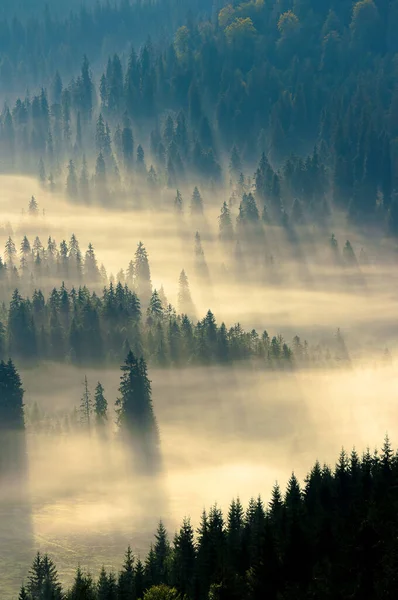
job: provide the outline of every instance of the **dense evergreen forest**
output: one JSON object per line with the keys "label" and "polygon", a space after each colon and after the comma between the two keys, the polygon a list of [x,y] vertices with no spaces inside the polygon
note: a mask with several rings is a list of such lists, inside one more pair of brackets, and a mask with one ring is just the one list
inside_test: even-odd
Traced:
{"label": "dense evergreen forest", "polygon": [[[250,177],[258,164],[255,185],[258,202],[266,205],[276,202],[289,209],[293,195],[312,209],[322,207],[326,195],[333,205],[346,211],[356,224],[378,221],[395,233],[397,229],[396,178],[397,95],[394,53],[397,49],[394,35],[398,12],[396,2],[365,0],[357,2],[255,2],[228,4],[209,19],[191,18],[175,32],[174,39],[161,46],[148,40],[126,56],[112,53],[102,73],[95,82],[88,63],[93,52],[88,49],[80,73],[73,59],[74,79],[63,85],[62,71],[53,67],[52,83],[36,95],[23,97],[3,110],[2,125],[3,170],[27,168],[64,190],[67,166],[72,180],[77,161],[86,170],[84,155],[95,168],[97,182],[103,183],[106,175],[124,180],[125,188],[130,189],[128,173],[137,170],[151,181],[174,185],[190,174],[216,182],[229,180],[228,159],[235,175],[246,168]],[[3,70],[9,73],[3,85],[8,90],[17,71],[11,60],[20,55],[9,34],[1,38],[10,41],[10,57],[4,49]],[[146,3],[108,10],[146,10]],[[57,58],[50,40],[48,49],[40,54]],[[78,26],[70,28],[82,40],[88,41],[91,35],[80,35]],[[292,189],[291,194],[280,195],[283,187]],[[28,43],[30,60],[36,60]],[[61,39],[57,31],[54,44]],[[103,189],[102,198],[110,201]],[[52,20],[46,25],[51,33]],[[80,58],[86,50],[78,49]]]}
{"label": "dense evergreen forest", "polygon": [[139,47],[149,36],[160,42],[171,37],[177,27],[185,22],[191,11],[198,15],[210,15],[212,5],[207,1],[190,0],[182,5],[175,0],[163,0],[159,2],[119,0],[114,2],[70,0],[66,6],[64,2],[47,2],[39,0],[20,0],[13,3],[3,0],[0,7],[0,78],[2,94],[8,97],[16,93],[21,93],[30,88],[36,89],[49,84],[57,71],[64,74],[73,75],[84,54],[89,54],[98,69],[100,60],[106,60],[109,52],[117,50],[123,52],[133,43]]}
{"label": "dense evergreen forest", "polygon": [[135,557],[129,547],[119,574],[103,569],[96,579],[79,567],[70,591],[64,590],[59,581],[56,566],[47,555],[37,554],[19,596],[20,600],[56,599],[81,600],[192,600],[310,599],[327,600],[333,598],[358,600],[396,597],[397,591],[397,456],[387,437],[380,453],[367,451],[361,456],[354,450],[348,455],[343,449],[334,468],[316,462],[301,486],[293,472],[284,494],[276,483],[268,503],[260,497],[251,500],[245,510],[238,497],[232,501],[226,514],[216,505],[202,515],[196,532],[187,517],[171,540],[161,521],[147,557]]}

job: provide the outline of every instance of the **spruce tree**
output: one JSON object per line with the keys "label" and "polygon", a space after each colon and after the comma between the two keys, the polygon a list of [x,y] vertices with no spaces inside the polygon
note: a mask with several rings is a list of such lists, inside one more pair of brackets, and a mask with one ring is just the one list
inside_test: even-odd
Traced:
{"label": "spruce tree", "polygon": [[7,363],[3,361],[0,362],[0,431],[24,431],[25,427],[24,418],[24,409],[23,398],[24,392],[19,374],[10,358]]}
{"label": "spruce tree", "polygon": [[84,274],[86,278],[89,283],[96,283],[100,281],[100,273],[98,267],[97,261],[94,250],[93,245],[89,242],[88,248],[85,255],[84,266]]}
{"label": "spruce tree", "polygon": [[104,388],[99,381],[95,389],[94,402],[94,409],[96,420],[97,426],[103,427],[107,420],[107,410],[108,404],[106,399],[104,395]]}
{"label": "spruce tree", "polygon": [[195,237],[194,255],[195,261],[195,268],[197,276],[202,279],[207,280],[209,279],[209,273],[208,268],[203,249],[199,232],[196,232]]}
{"label": "spruce tree", "polygon": [[121,367],[122,375],[120,379],[119,394],[116,404],[119,427],[124,439],[132,446],[138,466],[145,471],[153,471],[159,467],[159,437],[157,425],[153,410],[151,384],[147,372],[147,365],[143,358],[137,359],[130,349],[124,364]]}
{"label": "spruce tree", "polygon": [[203,203],[201,195],[197,187],[195,186],[192,196],[191,201],[191,214],[195,215],[202,214],[203,212]]}
{"label": "spruce tree", "polygon": [[158,584],[162,583],[166,584],[170,582],[169,559],[171,551],[169,542],[167,532],[162,521],[160,521],[155,536],[154,552],[155,556],[155,579],[154,583]]}
{"label": "spruce tree", "polygon": [[96,600],[97,592],[91,576],[89,573],[83,573],[80,567],[78,567],[72,587],[68,596],[68,600]]}
{"label": "spruce tree", "polygon": [[195,316],[195,310],[190,291],[189,285],[188,278],[184,270],[182,270],[179,277],[178,302],[178,310],[180,314],[185,314],[192,318]]}
{"label": "spruce tree", "polygon": [[229,208],[226,202],[224,200],[219,218],[219,240],[227,242],[232,240],[234,236],[232,221]]}
{"label": "spruce tree", "polygon": [[195,568],[196,552],[193,529],[189,519],[184,519],[181,528],[174,538],[173,551],[172,574],[172,582],[181,593],[183,595],[191,596],[195,587]]}
{"label": "spruce tree", "polygon": [[120,573],[119,574],[117,588],[118,600],[130,600],[136,598],[134,564],[134,557],[130,546],[128,546],[125,556],[124,564]]}
{"label": "spruce tree", "polygon": [[10,235],[6,241],[4,255],[9,265],[13,265],[14,264],[17,253],[15,244],[11,237]]}
{"label": "spruce tree", "polygon": [[109,600],[109,582],[107,574],[104,567],[102,567],[99,578],[97,584],[97,600]]}
{"label": "spruce tree", "polygon": [[149,302],[152,292],[151,276],[147,252],[142,242],[139,242],[135,255],[134,271],[135,275],[135,286],[136,292],[141,302],[145,305]]}
{"label": "spruce tree", "polygon": [[75,166],[71,159],[68,166],[68,174],[66,184],[66,189],[67,193],[70,198],[75,199],[78,195],[78,187],[76,171]]}
{"label": "spruce tree", "polygon": [[164,310],[162,304],[162,302],[156,289],[152,294],[150,299],[149,304],[147,311],[148,319],[148,323],[151,324],[155,321],[158,321],[162,319]]}
{"label": "spruce tree", "polygon": [[29,572],[27,587],[28,597],[34,600],[61,600],[63,596],[61,585],[58,580],[58,575],[56,567],[52,560],[46,554],[42,555],[38,552],[34,560],[31,568]]}
{"label": "spruce tree", "polygon": [[141,560],[139,558],[136,563],[135,571],[134,575],[135,583],[135,588],[136,598],[142,598],[144,593],[145,585],[145,575],[144,566]]}
{"label": "spruce tree", "polygon": [[30,202],[29,201],[28,211],[31,216],[37,216],[39,211],[38,208],[38,204],[34,196],[32,196]]}

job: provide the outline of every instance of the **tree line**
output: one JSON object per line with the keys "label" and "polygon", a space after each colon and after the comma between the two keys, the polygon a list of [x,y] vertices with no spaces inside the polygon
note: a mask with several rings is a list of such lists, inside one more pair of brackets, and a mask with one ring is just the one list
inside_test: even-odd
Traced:
{"label": "tree line", "polygon": [[321,600],[333,598],[358,600],[395,597],[397,593],[396,573],[398,557],[396,539],[398,531],[397,510],[398,458],[387,437],[380,452],[367,450],[360,456],[355,449],[348,455],[343,449],[334,468],[316,461],[301,486],[293,472],[284,493],[276,483],[267,504],[261,497],[251,499],[245,509],[238,497],[234,499],[225,514],[217,505],[202,513],[197,531],[186,517],[171,539],[161,521],[146,558],[135,556],[129,546],[119,573],[102,569],[97,579],[79,567],[69,591],[60,584],[55,563],[46,555],[37,554],[19,596],[20,600],[223,600],[304,599],[316,597]]}
{"label": "tree line", "polygon": [[[119,282],[115,288],[112,284],[104,288],[102,295],[89,291],[86,286],[68,291],[64,285],[58,289],[54,288],[47,300],[40,290],[34,292],[31,298],[23,298],[16,289],[8,307],[2,306],[0,325],[0,357],[10,356],[27,363],[45,360],[67,362],[79,365],[94,365],[119,362],[130,349],[160,367],[198,365],[225,364],[252,359],[264,368],[278,369],[291,368],[295,365],[336,365],[350,363],[350,358],[340,330],[328,346],[318,344],[313,346],[295,336],[290,347],[281,334],[271,337],[266,330],[259,334],[256,330],[246,331],[238,323],[228,329],[224,323],[218,325],[214,315],[209,309],[205,317],[197,321],[185,314],[178,314],[170,304],[164,305],[158,292],[154,290],[150,297],[147,310],[143,313],[138,295]],[[185,276],[180,284],[180,302],[187,302],[188,293]]]}
{"label": "tree line", "polygon": [[[285,210],[280,197],[275,194],[272,204],[260,211],[259,203],[247,185],[242,183],[237,190],[233,190],[228,200],[223,202],[218,219],[218,235],[211,234],[212,242],[217,242],[222,255],[222,263],[209,269],[199,230],[192,237],[193,274],[197,283],[210,285],[216,270],[223,279],[231,283],[283,284],[285,274],[284,267],[294,263],[303,266],[307,260],[314,260],[335,269],[349,286],[364,284],[364,277],[360,269],[370,263],[364,247],[357,254],[348,239],[342,248],[333,232],[327,241],[325,234],[326,223],[319,222],[319,238],[312,241],[319,249],[319,256],[307,254],[303,248],[297,253],[303,231],[307,235],[309,224],[301,203],[296,199],[289,215]],[[8,302],[16,287],[22,294],[31,295],[40,288],[44,295],[52,291],[55,282],[63,282],[69,287],[87,285],[96,293],[111,283],[114,287],[119,283],[127,285],[138,294],[146,308],[153,290],[149,258],[143,242],[139,242],[133,258],[125,269],[121,269],[115,274],[108,274],[103,264],[99,264],[93,244],[89,243],[86,252],[82,251],[76,235],[72,234],[69,240],[63,240],[58,244],[51,234],[43,244],[39,236],[29,239],[26,234],[16,243],[15,234],[10,224],[5,224],[2,231],[7,236],[2,259],[0,255],[0,300]],[[168,209],[173,209],[182,232],[189,227],[198,228],[208,235],[210,222],[206,218],[206,205],[199,189],[195,186],[192,194],[187,197],[177,189],[175,197],[168,197]],[[184,269],[180,275],[180,284],[186,291],[181,290],[178,312],[193,316],[195,312],[194,304],[190,295],[188,279]],[[30,219],[29,226],[35,225],[41,230],[40,210],[37,200],[32,196],[25,214]],[[258,183],[266,188],[276,175],[268,164],[269,170],[257,172]],[[158,291],[165,308],[168,304],[162,285]],[[279,242],[275,243],[275,234]]]}

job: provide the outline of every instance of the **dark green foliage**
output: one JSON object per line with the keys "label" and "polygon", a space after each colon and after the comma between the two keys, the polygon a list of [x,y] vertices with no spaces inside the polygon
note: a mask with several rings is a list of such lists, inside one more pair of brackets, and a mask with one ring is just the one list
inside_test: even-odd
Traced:
{"label": "dark green foliage", "polygon": [[[31,298],[23,299],[16,290],[10,304],[8,320],[3,325],[0,321],[0,352],[5,356],[12,352],[15,357],[25,362],[37,361],[50,356],[52,360],[72,362],[79,365],[114,364],[120,362],[129,350],[160,366],[209,363],[227,363],[237,360],[256,359],[265,368],[287,368],[289,364],[300,363],[304,360],[308,361],[308,355],[304,356],[301,346],[290,348],[280,335],[271,340],[267,337],[260,339],[256,331],[246,332],[238,323],[228,329],[224,323],[217,325],[214,314],[209,310],[203,319],[195,322],[195,311],[186,274],[182,270],[179,280],[178,305],[179,314],[168,304],[163,293],[155,291],[150,295],[145,319],[141,319],[141,303],[136,294],[119,282],[115,288],[112,283],[104,287],[102,294],[91,292],[85,287],[72,288],[69,292],[63,284],[59,290],[54,288],[46,301],[41,290],[35,290]],[[128,276],[137,286],[136,269],[141,277],[141,284],[149,293],[150,285],[148,278],[149,267],[144,254],[143,264],[129,269]],[[195,251],[197,275],[205,278],[209,276],[200,237],[197,233]],[[106,412],[106,400],[97,385],[98,401],[94,398],[93,407],[98,423],[104,420]],[[68,269],[79,270],[79,252],[76,240],[70,241],[75,254],[69,259]],[[245,276],[245,266],[242,255],[236,256],[237,276],[240,282]],[[324,364],[327,359],[327,349],[313,348],[312,352],[316,361]],[[339,362],[343,357],[340,341],[334,358]],[[346,361],[348,353],[346,348],[344,355]]]}
{"label": "dark green foliage", "polygon": [[53,562],[48,556],[37,553],[29,573],[26,589],[27,596],[24,596],[30,600],[61,600],[63,597],[61,586],[58,580],[58,576],[56,568]]}
{"label": "dark green foliage", "polygon": [[89,573],[85,573],[78,567],[75,578],[74,583],[70,591],[67,596],[68,600],[96,600],[96,588],[92,578]]}
{"label": "dark green foliage", "polygon": [[[213,599],[254,600],[287,598],[352,599],[395,598],[397,591],[396,569],[397,565],[396,537],[398,530],[397,513],[397,456],[386,436],[380,455],[371,456],[368,450],[361,458],[354,450],[349,457],[343,450],[334,469],[316,463],[301,486],[293,473],[283,496],[276,484],[267,510],[260,499],[251,499],[245,512],[238,498],[231,503],[226,521],[219,507],[213,506],[208,514],[203,513],[196,541],[189,521],[185,519],[170,548],[164,526],[160,524],[152,546],[146,558],[145,569],[139,560],[134,564],[131,548],[127,550],[124,566],[119,574],[116,597],[113,577],[102,570],[97,585],[78,568],[72,588],[66,597],[75,600],[119,600],[185,598],[189,600]],[[62,598],[54,563],[39,554],[34,561],[26,587],[21,589],[20,598],[32,600]],[[45,590],[52,590],[47,596]]]}
{"label": "dark green foliage", "polygon": [[[338,6],[330,0],[319,6],[304,2],[236,3],[222,7],[192,0],[183,9],[172,0],[165,0],[161,8],[139,3],[123,3],[92,8],[60,18],[48,12],[36,15],[32,24],[8,16],[2,23],[2,45],[0,49],[0,80],[7,91],[18,83],[18,89],[39,89],[37,95],[17,100],[12,108],[6,106],[2,113],[0,142],[7,168],[19,167],[36,172],[38,159],[43,162],[43,172],[54,174],[57,162],[77,161],[82,148],[92,151],[95,138],[98,158],[94,182],[101,200],[109,202],[116,159],[123,177],[134,170],[146,175],[144,149],[149,141],[141,139],[134,158],[134,138],[144,118],[150,122],[153,167],[149,183],[173,185],[190,173],[195,173],[200,185],[230,178],[239,184],[244,166],[259,163],[255,175],[255,201],[261,215],[266,203],[270,220],[285,220],[296,198],[293,223],[297,217],[297,202],[316,219],[325,211],[326,194],[331,191],[335,205],[361,224],[375,218],[395,235],[394,199],[396,175],[397,97],[394,56],[397,49],[394,34],[397,17],[396,2],[385,3],[368,0]],[[112,48],[112,55],[101,59],[106,65],[99,79],[100,116],[96,103],[88,56],[97,58],[105,38],[104,48]],[[126,66],[115,50],[123,48],[132,34],[142,45],[138,54],[132,49]],[[86,176],[79,183],[70,163],[69,194],[85,196]],[[60,75],[64,68],[76,76],[65,86]],[[28,43],[31,30],[38,32],[40,44]],[[162,43],[143,42],[150,30]],[[171,32],[174,24],[173,40],[159,33]],[[45,88],[46,80],[50,83],[49,99]],[[230,155],[229,161],[219,162],[224,155]],[[196,7],[186,19],[188,8]]]}
{"label": "dark green foliage", "polygon": [[195,586],[195,567],[196,549],[194,541],[194,532],[190,522],[188,519],[185,518],[179,532],[175,535],[173,547],[173,554],[171,578],[173,583],[177,588],[184,595],[192,596]]}
{"label": "dark green foliage", "polygon": [[117,596],[118,600],[130,600],[136,597],[135,594],[136,589],[135,586],[134,559],[132,552],[130,547],[128,547],[126,552],[125,559],[121,572],[119,574],[117,588]]}
{"label": "dark green foliage", "polygon": [[104,426],[107,419],[107,412],[108,404],[106,399],[104,395],[104,388],[99,381],[95,389],[94,402],[94,411],[97,425],[101,427]]}
{"label": "dark green foliage", "polygon": [[11,359],[6,363],[3,361],[0,362],[0,430],[23,431],[25,426],[24,423],[24,410],[23,399],[24,389],[23,391],[20,377]]}
{"label": "dark green foliage", "polygon": [[121,369],[123,373],[120,379],[119,396],[116,402],[119,428],[124,438],[132,445],[138,466],[146,472],[150,469],[155,471],[159,466],[159,437],[157,425],[153,410],[151,384],[147,374],[147,365],[143,358],[137,359],[130,350]]}

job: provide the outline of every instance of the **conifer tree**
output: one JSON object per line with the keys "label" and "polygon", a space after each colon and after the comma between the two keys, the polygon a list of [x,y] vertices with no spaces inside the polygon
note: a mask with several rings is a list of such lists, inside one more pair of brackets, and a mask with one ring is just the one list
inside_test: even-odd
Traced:
{"label": "conifer tree", "polygon": [[91,395],[88,386],[87,376],[85,376],[83,394],[81,401],[80,408],[80,420],[82,425],[90,429],[91,424],[92,404]]}
{"label": "conifer tree", "polygon": [[195,316],[195,310],[190,291],[189,285],[188,278],[184,270],[182,270],[179,277],[178,303],[178,310],[180,314],[185,314],[192,318]]}
{"label": "conifer tree", "polygon": [[80,197],[87,203],[89,202],[90,196],[89,178],[88,173],[87,163],[85,155],[83,155],[79,183]]}
{"label": "conifer tree", "polygon": [[126,273],[126,284],[130,287],[128,288],[133,289],[135,280],[135,268],[134,261],[130,260]]}
{"label": "conifer tree", "polygon": [[37,553],[29,573],[27,587],[28,597],[33,600],[44,599],[48,599],[61,600],[63,596],[61,586],[58,580],[58,574],[54,563],[46,554],[44,555]]}
{"label": "conifer tree", "polygon": [[14,263],[15,259],[17,253],[14,241],[12,240],[11,236],[9,236],[5,245],[5,252],[4,250],[5,257],[7,261],[11,267]]}
{"label": "conifer tree", "polygon": [[237,148],[236,145],[233,145],[231,152],[229,167],[230,172],[231,174],[234,178],[238,178],[242,171],[242,164],[240,156]]}
{"label": "conifer tree", "polygon": [[137,599],[143,597],[145,586],[145,575],[144,566],[139,558],[137,559],[134,575],[135,583],[135,591]]}
{"label": "conifer tree", "polygon": [[167,532],[162,521],[160,521],[155,536],[154,552],[155,558],[155,579],[154,583],[160,584],[161,583],[169,583],[170,576],[169,569],[169,559],[171,550],[168,538]]}
{"label": "conifer tree", "polygon": [[[10,358],[7,363],[0,361],[0,430],[8,431],[25,431],[23,396],[24,392],[19,374]],[[5,447],[3,451],[5,454]]]}
{"label": "conifer tree", "polygon": [[128,546],[125,556],[124,564],[118,578],[117,592],[118,596],[118,600],[129,600],[136,597],[135,581],[134,564],[134,557],[130,546]]}
{"label": "conifer tree", "polygon": [[70,592],[68,596],[68,600],[96,600],[96,590],[91,575],[88,573],[83,573],[80,567],[78,567],[73,584]]}
{"label": "conifer tree", "polygon": [[357,260],[353,249],[349,241],[348,239],[343,249],[343,256],[347,266],[355,267],[358,266]]}
{"label": "conifer tree", "polygon": [[39,180],[42,186],[45,186],[47,180],[45,168],[44,163],[42,157],[41,157],[39,161],[38,172],[39,170]]}
{"label": "conifer tree", "polygon": [[153,410],[151,384],[147,374],[147,365],[143,358],[137,359],[130,349],[125,362],[121,367],[123,373],[120,379],[119,396],[116,403],[119,427],[125,440],[132,444],[138,466],[145,471],[157,469],[159,465],[159,439],[157,425]]}
{"label": "conifer tree", "polygon": [[104,389],[100,382],[98,382],[95,390],[94,401],[94,409],[96,420],[97,426],[104,426],[107,419],[107,410],[108,404],[106,399],[104,395]]}
{"label": "conifer tree", "polygon": [[134,271],[135,275],[135,286],[136,292],[141,301],[144,305],[149,302],[152,292],[152,288],[150,270],[147,252],[142,242],[139,242],[135,255]]}
{"label": "conifer tree", "polygon": [[95,254],[94,249],[91,243],[89,243],[88,248],[85,255],[84,266],[84,274],[88,281],[88,282],[95,283],[99,282],[100,278],[100,273],[98,268],[97,261]]}
{"label": "conifer tree", "polygon": [[174,202],[174,209],[177,214],[182,214],[183,212],[183,200],[181,192],[177,189],[176,194],[176,196]]}
{"label": "conifer tree", "polygon": [[151,325],[155,321],[161,320],[163,316],[163,308],[162,303],[157,290],[154,290],[152,294],[150,299],[149,304],[147,311],[149,322]]}
{"label": "conifer tree", "polygon": [[107,200],[107,180],[106,167],[103,153],[101,151],[97,158],[96,164],[95,175],[95,184],[97,192],[99,196],[102,200]]}
{"label": "conifer tree", "polygon": [[32,196],[30,202],[29,201],[28,211],[31,216],[37,216],[39,211],[38,210],[38,205],[36,200],[34,196]]}
{"label": "conifer tree", "polygon": [[200,238],[199,232],[196,232],[195,237],[195,245],[194,249],[195,263],[195,267],[196,273],[199,278],[205,279],[209,279],[209,273],[208,268]]}
{"label": "conifer tree", "polygon": [[70,198],[76,198],[78,195],[78,187],[76,171],[75,166],[71,159],[68,166],[68,174],[66,183],[66,187],[67,193]]}
{"label": "conifer tree", "polygon": [[141,145],[140,144],[137,148],[137,153],[136,164],[137,172],[141,174],[145,174],[146,172],[145,156],[144,151]]}
{"label": "conifer tree", "polygon": [[107,574],[104,567],[102,567],[99,578],[97,584],[97,600],[108,600],[109,598],[109,582]]}
{"label": "conifer tree", "polygon": [[195,587],[195,567],[196,551],[194,539],[194,532],[189,519],[184,519],[181,528],[174,538],[173,551],[172,576],[172,582],[181,593],[183,595],[191,596]]}
{"label": "conifer tree", "polygon": [[29,600],[29,597],[24,586],[22,586],[19,593],[18,600]]}
{"label": "conifer tree", "polygon": [[128,120],[125,125],[122,131],[122,150],[124,166],[126,172],[130,173],[133,169],[134,157],[134,143],[133,134]]}
{"label": "conifer tree", "polygon": [[201,195],[197,187],[195,186],[192,196],[191,203],[191,214],[195,215],[202,214],[203,212],[203,203]]}
{"label": "conifer tree", "polygon": [[226,241],[227,242],[232,240],[234,236],[232,221],[229,208],[226,202],[224,200],[219,218],[219,237],[222,242]]}

